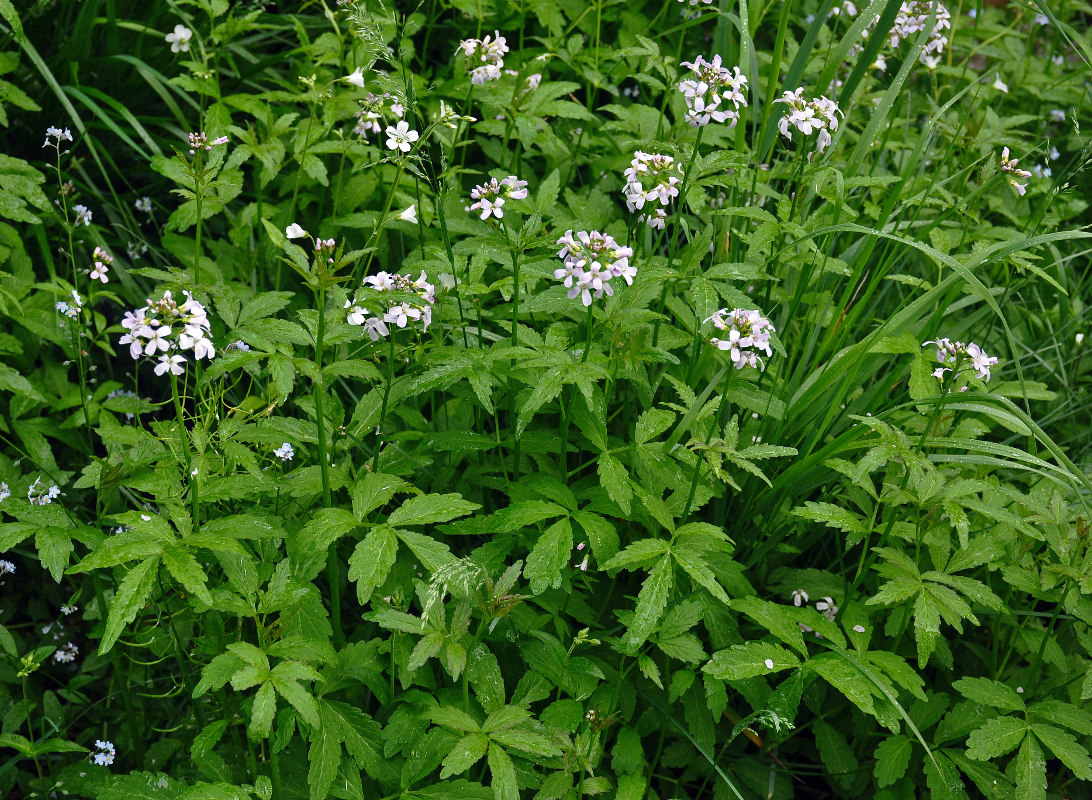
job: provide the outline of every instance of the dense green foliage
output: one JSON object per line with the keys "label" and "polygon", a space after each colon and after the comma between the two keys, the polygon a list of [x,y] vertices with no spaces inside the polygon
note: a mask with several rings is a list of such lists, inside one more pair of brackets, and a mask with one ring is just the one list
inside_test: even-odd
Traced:
{"label": "dense green foliage", "polygon": [[1089,297],[1090,7],[1082,2],[932,7],[926,2],[491,0],[278,4],[268,2],[59,0],[20,7],[0,1],[0,794],[13,797],[501,800],[603,798],[1089,798],[1092,779],[1091,359],[1083,356]]}

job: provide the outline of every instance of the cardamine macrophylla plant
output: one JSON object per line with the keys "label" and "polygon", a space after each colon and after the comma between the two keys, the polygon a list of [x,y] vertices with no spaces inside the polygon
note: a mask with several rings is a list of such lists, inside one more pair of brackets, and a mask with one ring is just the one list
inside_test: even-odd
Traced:
{"label": "cardamine macrophylla plant", "polygon": [[1081,4],[799,3],[487,3],[113,3],[1,6],[0,124],[9,128],[0,175],[0,796],[260,800],[602,800],[872,798],[1092,800],[1092,508],[1087,214],[1090,53]]}

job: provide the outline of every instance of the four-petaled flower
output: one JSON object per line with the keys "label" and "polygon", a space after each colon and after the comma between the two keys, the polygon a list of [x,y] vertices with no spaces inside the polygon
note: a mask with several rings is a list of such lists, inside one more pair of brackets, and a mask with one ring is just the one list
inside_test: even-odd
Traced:
{"label": "four-petaled flower", "polygon": [[181,24],[177,24],[172,32],[165,35],[165,40],[170,43],[172,52],[188,52],[193,32],[188,28]]}
{"label": "four-petaled flower", "polygon": [[419,138],[419,133],[415,130],[410,129],[409,123],[404,120],[400,120],[395,126],[388,126],[386,130],[387,140],[386,145],[389,150],[399,150],[404,153],[408,153],[412,148],[412,143],[416,142]]}

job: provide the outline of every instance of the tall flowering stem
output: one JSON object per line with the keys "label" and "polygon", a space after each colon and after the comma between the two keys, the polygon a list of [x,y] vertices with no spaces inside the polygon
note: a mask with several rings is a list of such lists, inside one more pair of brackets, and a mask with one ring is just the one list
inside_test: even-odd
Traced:
{"label": "tall flowering stem", "polygon": [[[700,126],[698,130],[693,150],[686,166],[680,186],[678,197],[679,210],[680,217],[685,203],[686,194],[692,170],[698,154],[705,126]],[[652,346],[657,346],[661,320],[666,298],[668,286],[666,282],[660,293],[657,309],[657,318],[654,326]],[[667,268],[669,273],[673,266],[677,250],[680,227],[680,223],[676,221],[673,231],[671,247],[669,253]]]}

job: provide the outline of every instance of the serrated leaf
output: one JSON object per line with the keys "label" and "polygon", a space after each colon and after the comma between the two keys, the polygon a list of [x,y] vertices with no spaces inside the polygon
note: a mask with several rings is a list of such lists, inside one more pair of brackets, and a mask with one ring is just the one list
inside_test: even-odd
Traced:
{"label": "serrated leaf", "polygon": [[740,680],[777,671],[796,668],[801,663],[796,656],[776,644],[765,642],[745,642],[714,653],[711,662],[702,667],[704,671],[721,680]]}
{"label": "serrated leaf", "polygon": [[372,594],[386,579],[397,558],[398,539],[395,530],[387,525],[381,525],[371,529],[357,545],[349,559],[347,576],[349,580],[357,583],[357,591],[358,601],[362,606],[368,603]]}
{"label": "serrated leaf", "polygon": [[103,636],[99,646],[99,655],[105,655],[111,649],[125,626],[134,620],[149,598],[158,572],[160,561],[158,556],[143,561],[129,570],[116,591],[114,599],[110,607]]}
{"label": "serrated leaf", "polygon": [[443,760],[443,768],[440,774],[442,780],[462,773],[471,767],[485,756],[489,746],[489,739],[484,733],[476,732],[467,735],[458,741]]}
{"label": "serrated leaf", "polygon": [[901,735],[893,735],[884,738],[876,748],[876,763],[873,771],[877,785],[882,788],[891,785],[903,777],[908,767],[913,748],[913,744],[909,738]]}
{"label": "serrated leaf", "polygon": [[966,677],[953,682],[953,688],[957,689],[963,696],[980,704],[1007,711],[1024,711],[1025,703],[1016,691],[1004,684],[986,678],[974,677]]}
{"label": "serrated leaf", "polygon": [[1032,724],[1032,730],[1036,737],[1079,779],[1083,781],[1092,781],[1092,761],[1089,757],[1088,751],[1079,743],[1075,737],[1063,729],[1044,724]]}
{"label": "serrated leaf", "polygon": [[251,719],[248,728],[248,734],[254,739],[263,739],[268,737],[276,709],[276,693],[271,683],[265,682],[260,687],[254,698],[253,702]]}
{"label": "serrated leaf", "polygon": [[1013,762],[1014,771],[1017,787],[1017,797],[1021,800],[1045,800],[1047,786],[1046,763],[1044,755],[1035,738],[1030,736],[1025,738],[1017,755]]}
{"label": "serrated leaf", "polygon": [[431,494],[416,496],[408,500],[392,513],[386,522],[393,526],[425,525],[445,522],[470,513],[478,509],[481,505],[464,500],[459,493]]}
{"label": "serrated leaf", "polygon": [[528,556],[524,570],[524,576],[528,581],[533,594],[539,594],[549,588],[558,588],[562,585],[563,577],[573,546],[572,528],[568,517],[559,520],[548,527],[540,536]]}
{"label": "serrated leaf", "polygon": [[207,576],[195,557],[186,549],[176,546],[163,549],[161,556],[164,565],[174,580],[180,584],[207,606],[213,606],[212,596],[207,588]]}
{"label": "serrated leaf", "polygon": [[601,484],[609,496],[627,515],[631,513],[633,491],[626,468],[618,459],[607,453],[603,453],[599,456],[597,470]]}
{"label": "serrated leaf", "polygon": [[987,760],[1007,754],[1020,745],[1028,730],[1028,723],[1014,717],[1003,716],[990,719],[970,734],[967,741],[967,757],[978,760]]}
{"label": "serrated leaf", "polygon": [[673,586],[672,558],[665,554],[650,572],[639,593],[632,621],[622,639],[622,646],[631,651],[637,648],[646,641],[656,628],[666,607],[668,597]]}

